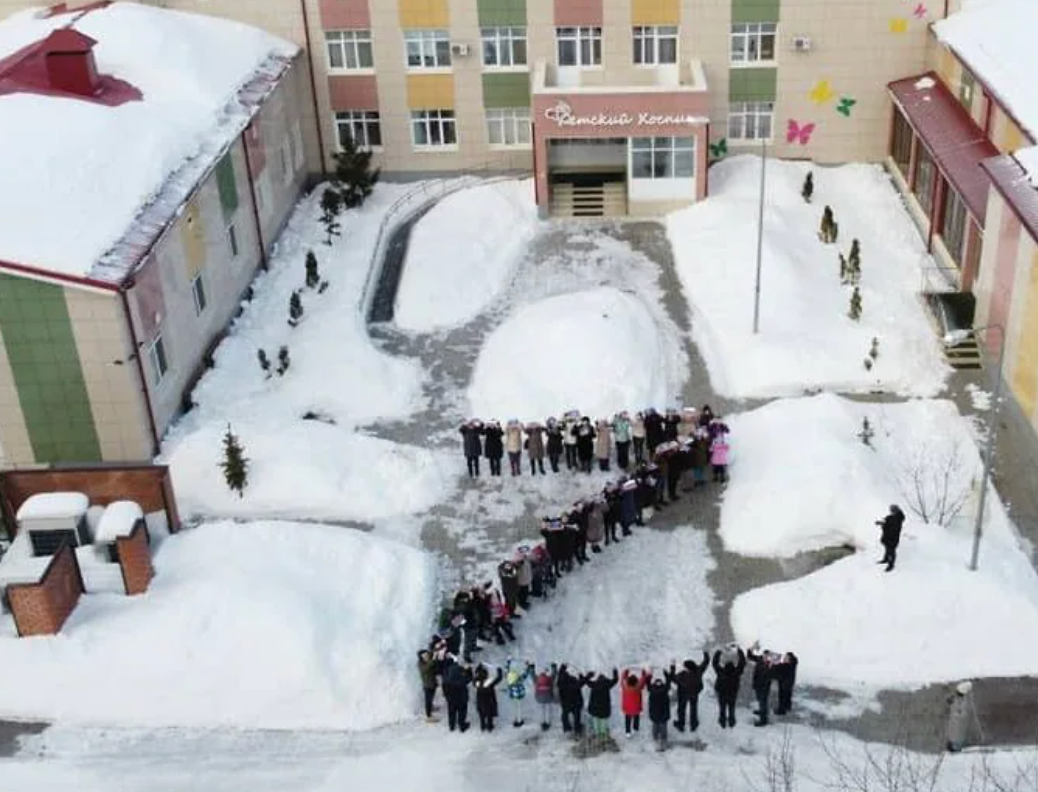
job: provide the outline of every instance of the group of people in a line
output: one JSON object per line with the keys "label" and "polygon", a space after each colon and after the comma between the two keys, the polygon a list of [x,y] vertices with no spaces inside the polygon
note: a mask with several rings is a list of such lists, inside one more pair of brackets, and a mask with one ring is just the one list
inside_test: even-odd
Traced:
{"label": "group of people in a line", "polygon": [[507,455],[512,476],[521,476],[523,452],[527,456],[531,475],[546,474],[544,461],[547,457],[552,473],[558,473],[564,463],[566,469],[591,473],[596,465],[600,471],[609,472],[613,459],[621,470],[651,462],[659,464],[666,458],[682,454],[681,464],[692,473],[697,483],[705,482],[707,470],[711,468],[714,481],[725,482],[729,455],[728,428],[707,404],[700,410],[671,408],[662,413],[653,408],[631,414],[623,410],[609,419],[592,420],[575,409],[565,413],[562,418],[549,417],[545,423],[509,420],[503,427],[499,421],[470,419],[459,428],[469,476],[475,478],[480,476],[480,458],[488,459],[491,476],[501,476],[503,458]]}
{"label": "group of people in a line", "polygon": [[792,652],[760,651],[758,644],[745,651],[733,643],[710,654],[704,650],[701,660],[690,659],[661,668],[613,668],[610,673],[578,670],[565,663],[540,664],[508,658],[501,667],[488,663],[473,664],[452,651],[441,638],[435,638],[428,648],[418,652],[418,665],[425,696],[427,719],[433,720],[436,686],[442,686],[450,730],[464,733],[469,727],[469,703],[473,693],[481,732],[493,732],[499,713],[497,687],[503,683],[514,728],[525,725],[524,702],[532,694],[542,731],[551,729],[558,711],[562,732],[578,737],[585,733],[584,714],[588,717],[588,735],[601,741],[609,737],[615,688],[619,687],[620,712],[628,739],[639,733],[643,715],[647,715],[657,750],[666,749],[670,724],[680,732],[695,732],[699,726],[699,698],[708,668],[713,667],[719,726],[724,729],[736,726],[735,708],[747,660],[755,665],[751,682],[757,708],[755,727],[769,724],[772,685],[777,686],[776,716],[790,712],[798,659]]}

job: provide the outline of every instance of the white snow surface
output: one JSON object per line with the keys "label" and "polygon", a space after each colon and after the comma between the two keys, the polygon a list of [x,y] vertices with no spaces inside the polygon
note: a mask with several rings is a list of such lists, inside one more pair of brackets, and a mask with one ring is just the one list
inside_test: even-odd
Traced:
{"label": "white snow surface", "polygon": [[[967,422],[948,401],[914,401],[898,404],[863,404],[827,394],[809,398],[777,401],[751,412],[728,417],[735,451],[721,513],[721,536],[727,549],[749,555],[788,557],[801,551],[847,544],[858,552],[804,577],[756,589],[737,598],[730,613],[734,632],[744,646],[758,639],[773,650],[793,650],[802,658],[797,680],[846,689],[909,687],[973,676],[1009,676],[1038,673],[1038,580],[993,489],[989,495],[978,571],[968,571],[976,503],[971,485],[979,481],[980,459]],[[911,507],[916,469],[926,502],[934,505],[948,469],[949,492],[967,498],[961,513],[944,526],[924,523]],[[891,503],[898,503],[907,515],[894,572],[887,574],[875,563],[883,554],[875,521],[884,517]],[[866,416],[876,431],[869,449],[857,437]]]}
{"label": "white snow surface", "polygon": [[85,494],[78,492],[47,492],[32,495],[19,507],[16,517],[17,521],[63,518],[77,518],[85,514],[89,506],[89,499]]}
{"label": "white snow surface", "polygon": [[[358,427],[378,419],[404,418],[420,406],[423,374],[416,361],[390,356],[376,349],[368,335],[360,308],[374,240],[385,210],[406,192],[405,187],[379,184],[364,206],[342,215],[342,237],[326,247],[318,219],[320,187],[298,206],[279,242],[268,273],[262,274],[253,285],[255,295],[215,353],[215,366],[201,379],[192,396],[197,406],[168,432],[161,458],[169,464],[184,515],[365,520],[421,511],[449,496],[456,471],[438,453],[361,434]],[[222,458],[221,439],[229,424],[239,437],[250,462],[248,486],[242,499],[228,489],[218,465]],[[303,286],[305,251],[314,250],[321,273],[331,284],[323,294],[303,289],[304,314],[298,327],[290,329],[285,320],[290,293]],[[257,349],[263,348],[276,369],[278,348],[289,346],[291,363],[285,375],[265,378],[257,361]],[[303,420],[308,412],[322,420]]]}
{"label": "white snow surface", "polygon": [[95,541],[108,543],[114,542],[119,538],[130,536],[137,522],[144,519],[144,512],[136,502],[123,500],[108,504],[100,518],[94,533]]}
{"label": "white snow surface", "polygon": [[1038,190],[1038,146],[1033,146],[1020,149],[1013,155],[1027,173],[1030,184]]}
{"label": "white snow surface", "polygon": [[1032,136],[1038,135],[1038,92],[1029,86],[1038,67],[1038,54],[1033,45],[1031,32],[1038,27],[1038,5],[1031,0],[973,0],[956,13],[933,23],[933,29],[940,41],[950,47],[975,75],[994,91],[999,101],[1004,104]]}
{"label": "white snow surface", "polygon": [[555,296],[519,308],[487,338],[479,354],[468,393],[471,414],[486,418],[527,420],[560,414],[573,406],[592,417],[607,417],[619,410],[673,404],[683,382],[685,356],[675,327],[658,321],[640,294],[604,286]]}
{"label": "white snow surface", "polygon": [[0,708],[3,716],[126,725],[233,726],[255,728],[367,729],[412,717],[417,705],[413,651],[428,639],[436,588],[435,562],[426,553],[358,531],[314,524],[266,522],[247,523],[213,522],[167,539],[155,558],[156,574],[147,593],[131,598],[118,595],[85,595],[58,636],[19,640],[10,631],[0,636],[0,664],[20,682],[5,693]]}
{"label": "white snow surface", "polygon": [[[246,25],[206,15],[195,15],[118,1],[80,16],[72,27],[98,41],[94,49],[98,72],[129,82],[140,90],[144,98],[112,108],[76,99],[23,93],[0,96],[0,174],[0,259],[29,264],[66,275],[85,276],[102,255],[123,235],[143,206],[160,191],[165,180],[194,155],[215,132],[227,105],[265,60],[273,56],[292,57],[299,49],[293,44]],[[74,21],[73,14],[43,19],[19,13],[0,24],[0,59]],[[69,129],[76,129],[76,145],[69,145]],[[220,130],[230,141],[236,129]]]}
{"label": "white snow surface", "polygon": [[[752,333],[756,262],[756,219],[759,196],[760,157],[746,155],[729,158],[711,169],[711,197],[666,217],[683,291],[693,311],[693,336],[705,359],[714,389],[723,395],[742,398],[793,395],[816,389],[849,391],[892,390],[908,395],[931,396],[939,392],[949,371],[918,296],[921,268],[929,261],[918,234],[881,166],[854,164],[831,168],[813,167],[808,163],[768,159],[759,334]],[[853,238],[861,240],[863,317],[857,323],[848,317],[851,288],[840,284],[838,253],[848,254]],[[824,206],[831,205],[839,228],[838,244],[824,245],[817,236]],[[807,171],[814,173],[814,198],[809,205],[799,195]],[[880,357],[871,371],[863,365],[873,338],[879,338]]]}
{"label": "white snow surface", "polygon": [[412,232],[394,311],[394,321],[401,329],[424,332],[460,325],[475,317],[500,294],[507,285],[524,250],[538,229],[537,209],[533,196],[533,179],[500,181],[465,189],[445,197],[417,222]]}

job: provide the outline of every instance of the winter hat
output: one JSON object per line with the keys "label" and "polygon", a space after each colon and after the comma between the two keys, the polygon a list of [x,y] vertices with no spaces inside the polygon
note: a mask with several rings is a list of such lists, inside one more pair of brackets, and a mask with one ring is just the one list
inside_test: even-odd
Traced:
{"label": "winter hat", "polygon": [[973,684],[969,681],[963,681],[957,685],[955,689],[957,694],[963,696],[970,694],[972,690]]}

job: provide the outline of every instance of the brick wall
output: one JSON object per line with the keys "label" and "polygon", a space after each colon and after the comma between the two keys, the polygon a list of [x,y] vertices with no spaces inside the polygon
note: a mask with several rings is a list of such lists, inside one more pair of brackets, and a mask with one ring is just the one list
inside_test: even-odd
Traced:
{"label": "brick wall", "polygon": [[46,569],[40,582],[35,584],[15,584],[8,586],[7,593],[18,634],[23,637],[56,634],[74,609],[84,588],[80,571],[73,549],[66,543],[55,555]]}
{"label": "brick wall", "polygon": [[134,595],[145,592],[154,574],[147,530],[142,523],[138,524],[128,537],[117,538],[118,556],[123,578],[126,595]]}

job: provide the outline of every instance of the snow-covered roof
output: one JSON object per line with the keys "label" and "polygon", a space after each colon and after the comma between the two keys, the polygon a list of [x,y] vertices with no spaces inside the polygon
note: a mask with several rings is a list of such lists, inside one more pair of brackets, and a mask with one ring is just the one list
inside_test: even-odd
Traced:
{"label": "snow-covered roof", "polygon": [[1034,139],[1038,135],[1038,91],[1034,87],[1034,76],[1038,68],[1038,51],[1033,44],[1034,31],[1038,29],[1038,3],[1033,0],[967,0],[961,11],[934,23],[933,28],[939,40],[951,48],[976,76],[987,85],[997,98]]}
{"label": "snow-covered roof", "polygon": [[135,501],[117,501],[108,505],[100,519],[95,532],[95,542],[102,543],[110,543],[130,535],[138,521],[143,520],[144,514],[141,508]]}
{"label": "snow-covered roof", "polygon": [[17,521],[68,518],[79,517],[85,513],[89,507],[89,500],[86,494],[75,492],[52,492],[32,495],[19,508],[16,517]]}
{"label": "snow-covered roof", "polygon": [[[251,119],[265,94],[253,90],[257,77],[274,84],[299,50],[295,45],[249,26],[227,20],[120,2],[88,10],[46,17],[44,12],[17,14],[0,23],[0,84],[6,70],[19,68],[40,80],[43,69],[25,67],[26,59],[42,58],[41,43],[58,28],[71,27],[98,43],[92,49],[99,75],[134,95],[120,104],[43,90],[0,90],[0,246],[0,260],[54,273],[115,283],[124,281],[143,250],[188,196],[192,188]],[[155,233],[130,245],[119,245],[143,222]],[[159,208],[162,217],[148,216],[152,208]]]}

